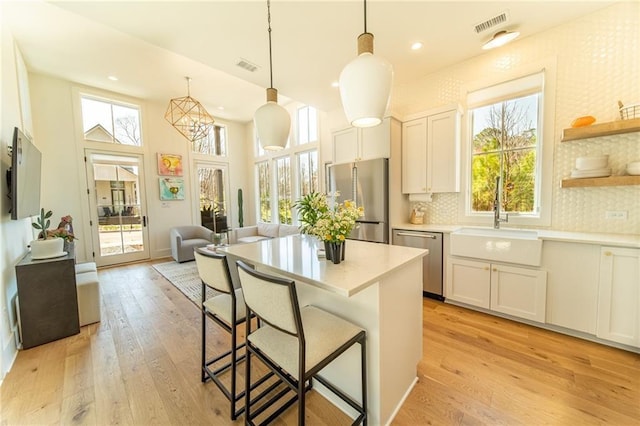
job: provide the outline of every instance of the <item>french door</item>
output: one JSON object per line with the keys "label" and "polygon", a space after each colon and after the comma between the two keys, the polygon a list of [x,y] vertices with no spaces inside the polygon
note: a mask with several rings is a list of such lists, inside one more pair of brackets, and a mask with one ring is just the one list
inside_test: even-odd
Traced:
{"label": "french door", "polygon": [[143,160],[142,155],[86,150],[86,169],[89,188],[89,206],[91,214],[92,244],[95,263],[99,266],[111,265],[141,260],[149,258],[148,230],[146,226],[146,205],[144,197]]}

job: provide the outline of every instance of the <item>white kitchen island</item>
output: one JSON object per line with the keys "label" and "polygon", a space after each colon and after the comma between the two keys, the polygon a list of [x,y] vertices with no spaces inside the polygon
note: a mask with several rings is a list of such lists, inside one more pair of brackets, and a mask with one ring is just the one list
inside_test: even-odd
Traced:
{"label": "white kitchen island", "polygon": [[[346,258],[338,265],[317,256],[317,239],[304,235],[294,235],[254,243],[234,245],[220,249],[229,255],[230,260],[238,258],[252,264],[261,271],[286,277],[296,281],[296,288],[301,306],[312,304],[355,323],[367,331],[367,365],[369,425],[389,424],[417,380],[417,365],[422,357],[422,257],[428,254],[428,250],[350,240],[346,242]],[[356,345],[322,371],[323,375],[357,400],[361,400],[360,387],[360,348]],[[354,412],[319,384],[315,382],[313,387],[352,416]]]}

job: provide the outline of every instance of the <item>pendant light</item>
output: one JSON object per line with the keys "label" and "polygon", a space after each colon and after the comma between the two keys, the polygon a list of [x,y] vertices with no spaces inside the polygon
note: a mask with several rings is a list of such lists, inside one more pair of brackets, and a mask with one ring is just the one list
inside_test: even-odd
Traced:
{"label": "pendant light", "polygon": [[269,50],[270,80],[270,87],[266,89],[267,99],[267,103],[258,108],[254,115],[254,123],[259,140],[261,145],[264,150],[280,150],[286,147],[289,136],[291,121],[289,114],[284,107],[277,104],[277,89],[273,88],[272,56],[271,35],[271,27],[270,0],[267,0],[268,22]]}
{"label": "pendant light", "polygon": [[381,123],[389,102],[393,73],[392,66],[385,60],[373,54],[373,46],[374,38],[373,34],[367,32],[366,9],[366,0],[364,0],[364,32],[358,38],[358,57],[345,66],[340,75],[339,83],[342,102],[346,117],[351,124],[356,127],[368,127],[375,126]]}
{"label": "pendant light", "polygon": [[207,136],[214,122],[213,118],[199,102],[190,96],[190,77],[185,77],[187,81],[188,95],[185,97],[171,99],[167,110],[165,114],[165,119],[185,137],[191,142],[201,139]]}

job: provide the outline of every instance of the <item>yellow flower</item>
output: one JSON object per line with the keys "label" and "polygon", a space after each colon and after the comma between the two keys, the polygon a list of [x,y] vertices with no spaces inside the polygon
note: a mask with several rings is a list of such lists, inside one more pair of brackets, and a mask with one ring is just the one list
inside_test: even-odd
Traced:
{"label": "yellow flower", "polygon": [[338,239],[342,241],[346,240],[345,239],[345,236],[343,235],[338,235]]}

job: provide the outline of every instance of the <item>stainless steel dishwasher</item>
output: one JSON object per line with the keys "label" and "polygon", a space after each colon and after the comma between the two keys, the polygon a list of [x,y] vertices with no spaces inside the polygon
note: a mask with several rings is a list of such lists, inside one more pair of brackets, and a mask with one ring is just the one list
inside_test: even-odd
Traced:
{"label": "stainless steel dishwasher", "polygon": [[443,267],[442,256],[443,246],[442,233],[436,232],[418,231],[394,229],[392,235],[392,244],[396,245],[427,249],[429,250],[429,254],[423,258],[423,295],[429,297],[439,300],[444,300],[443,291]]}

